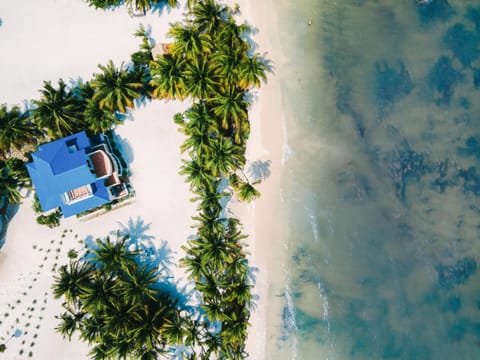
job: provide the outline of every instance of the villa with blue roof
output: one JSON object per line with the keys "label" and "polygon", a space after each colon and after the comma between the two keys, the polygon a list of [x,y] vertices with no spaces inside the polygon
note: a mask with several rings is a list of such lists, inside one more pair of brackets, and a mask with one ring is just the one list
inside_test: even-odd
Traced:
{"label": "villa with blue roof", "polygon": [[69,217],[109,203],[129,194],[130,188],[128,180],[121,176],[123,170],[121,163],[111,149],[107,138],[101,134],[90,137],[83,131],[39,146],[38,151],[31,154],[32,160],[26,165],[40,203],[41,207],[44,212],[60,208],[64,217]]}

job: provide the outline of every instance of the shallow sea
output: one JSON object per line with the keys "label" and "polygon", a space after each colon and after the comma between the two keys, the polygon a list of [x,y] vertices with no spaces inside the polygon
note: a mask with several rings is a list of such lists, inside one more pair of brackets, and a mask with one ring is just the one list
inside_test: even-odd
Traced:
{"label": "shallow sea", "polygon": [[282,302],[281,325],[271,329],[266,359],[480,359],[480,238],[480,0],[434,0],[428,5],[417,5],[415,0],[278,0],[275,5],[279,21],[278,35],[289,54],[286,62],[276,64],[276,77],[281,80],[286,112],[287,144],[285,148],[282,197],[288,214],[288,236],[283,240],[288,252],[286,263],[274,265],[286,275],[275,295]]}

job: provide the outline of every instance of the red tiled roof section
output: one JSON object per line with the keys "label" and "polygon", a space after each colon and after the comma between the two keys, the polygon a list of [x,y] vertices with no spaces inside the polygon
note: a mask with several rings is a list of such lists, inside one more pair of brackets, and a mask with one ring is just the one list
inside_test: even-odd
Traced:
{"label": "red tiled roof section", "polygon": [[112,174],[113,168],[111,160],[107,154],[103,151],[102,150],[98,150],[91,154],[90,156],[94,169],[97,178],[101,178],[108,175]]}
{"label": "red tiled roof section", "polygon": [[107,178],[105,182],[105,186],[109,186],[117,184],[121,183],[120,182],[119,178],[115,175],[117,174],[113,174]]}

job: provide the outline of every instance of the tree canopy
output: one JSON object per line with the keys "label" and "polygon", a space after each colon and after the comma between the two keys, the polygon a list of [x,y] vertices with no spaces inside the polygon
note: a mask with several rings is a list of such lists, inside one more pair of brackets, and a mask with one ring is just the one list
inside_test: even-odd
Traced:
{"label": "tree canopy", "polygon": [[146,265],[140,265],[137,259],[138,252],[130,251],[126,245],[127,237],[118,238],[114,241],[107,237],[98,240],[91,254],[85,254],[78,259],[70,259],[69,263],[60,267],[54,277],[53,291],[54,297],[64,299],[64,311],[57,318],[61,321],[56,330],[70,339],[75,332],[92,347],[90,354],[93,359],[120,358],[142,359],[151,356],[157,357],[175,344],[178,339],[172,335],[172,328],[182,329],[183,323],[177,301],[172,298],[169,293],[160,290],[160,279],[157,270]]}

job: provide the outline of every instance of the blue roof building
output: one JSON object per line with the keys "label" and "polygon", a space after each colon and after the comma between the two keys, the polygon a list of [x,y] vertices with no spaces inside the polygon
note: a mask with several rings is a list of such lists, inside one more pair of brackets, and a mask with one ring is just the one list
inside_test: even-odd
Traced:
{"label": "blue roof building", "polygon": [[60,208],[64,217],[72,216],[108,203],[128,194],[128,188],[123,180],[119,176],[121,169],[120,163],[111,150],[106,139],[103,135],[98,135],[90,139],[84,131],[39,146],[38,151],[31,154],[33,161],[27,164],[27,169],[29,173],[43,211],[47,211]]}

